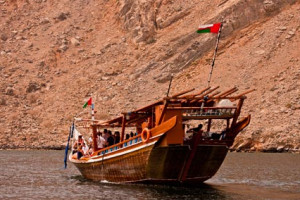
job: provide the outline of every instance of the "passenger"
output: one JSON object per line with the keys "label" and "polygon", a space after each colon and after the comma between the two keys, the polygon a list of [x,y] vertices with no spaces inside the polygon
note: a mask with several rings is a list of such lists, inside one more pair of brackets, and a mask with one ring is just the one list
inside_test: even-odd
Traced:
{"label": "passenger", "polygon": [[115,145],[115,134],[112,134],[112,131],[109,131],[112,138],[113,138],[114,143]]}
{"label": "passenger", "polygon": [[114,145],[114,141],[115,143],[114,139],[111,134],[111,131],[106,132],[108,133],[108,137],[106,142],[107,146],[109,146]]}
{"label": "passenger", "polygon": [[131,130],[130,135],[130,137],[134,137],[134,134]]}
{"label": "passenger", "polygon": [[109,137],[108,137],[107,141],[106,145],[107,143],[107,146],[110,146],[114,144],[114,138],[112,136],[111,131],[108,131],[108,133]]}
{"label": "passenger", "polygon": [[83,142],[82,149],[84,153],[84,155],[90,155],[88,154],[89,150],[89,147],[84,143]]}
{"label": "passenger", "polygon": [[108,136],[109,138],[108,131],[107,129],[106,129],[104,129],[102,136],[107,142]]}
{"label": "passenger", "polygon": [[81,134],[80,136],[79,134],[78,139],[78,145],[82,145],[84,142]]}
{"label": "passenger", "polygon": [[193,135],[197,134],[198,133],[202,130],[203,125],[201,124],[199,124],[198,127],[192,129],[193,131]]}
{"label": "passenger", "polygon": [[121,132],[117,131],[115,133],[115,144],[118,144],[120,141],[120,133]]}
{"label": "passenger", "polygon": [[[187,137],[186,141],[187,139],[187,141],[191,139],[196,135],[197,135],[197,134],[202,132],[202,128],[203,126],[204,125],[200,124],[195,128],[192,128],[187,131],[187,133],[192,133],[192,135],[188,137]],[[202,133],[201,136],[202,138]]]}
{"label": "passenger", "polygon": [[100,132],[98,132],[97,135],[97,145],[99,149],[100,149],[105,147],[106,141],[104,137],[102,137],[102,133]]}
{"label": "passenger", "polygon": [[203,125],[201,124],[199,124],[197,128],[198,130],[198,132],[202,129]]}
{"label": "passenger", "polygon": [[84,156],[84,151],[83,153],[82,145],[79,145],[79,147],[77,153],[77,158],[78,160],[82,157]]}
{"label": "passenger", "polygon": [[221,135],[220,140],[221,140],[225,139],[227,131],[228,130],[223,130],[221,133]]}
{"label": "passenger", "polygon": [[90,136],[88,139],[88,145],[91,146],[93,142],[93,138],[91,133]]}
{"label": "passenger", "polygon": [[88,153],[91,157],[93,153],[94,153],[93,148],[93,142],[90,146]]}
{"label": "passenger", "polygon": [[79,135],[78,138],[77,142],[76,140],[75,143],[73,145],[73,153],[76,153],[78,149],[79,146],[83,144],[83,140],[82,135]]}
{"label": "passenger", "polygon": [[78,149],[78,144],[76,140],[73,146],[73,149],[72,154],[73,154],[77,153]]}
{"label": "passenger", "polygon": [[125,139],[126,140],[130,138],[130,135],[128,134],[126,134]]}

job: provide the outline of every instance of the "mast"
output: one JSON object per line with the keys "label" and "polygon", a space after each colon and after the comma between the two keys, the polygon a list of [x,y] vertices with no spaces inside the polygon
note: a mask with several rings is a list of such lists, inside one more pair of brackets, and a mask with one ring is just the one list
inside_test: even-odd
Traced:
{"label": "mast", "polygon": [[94,114],[94,103],[92,103],[91,108],[91,117],[93,124],[95,119]]}
{"label": "mast", "polygon": [[169,93],[172,81],[173,77],[172,74],[171,76],[168,89],[166,96],[168,97],[169,95]]}

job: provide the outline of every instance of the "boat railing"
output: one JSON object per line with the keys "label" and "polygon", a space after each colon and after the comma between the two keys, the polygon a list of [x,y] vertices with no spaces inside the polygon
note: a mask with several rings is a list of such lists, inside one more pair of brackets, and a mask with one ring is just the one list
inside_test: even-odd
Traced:
{"label": "boat railing", "polygon": [[141,134],[134,136],[128,139],[116,144],[103,148],[93,153],[92,157],[99,155],[104,155],[111,152],[128,147],[135,144],[142,142],[141,135]]}
{"label": "boat railing", "polygon": [[169,108],[167,109],[176,110],[181,110],[182,112],[183,117],[191,118],[194,117],[204,117],[202,118],[208,117],[225,118],[229,118],[233,117],[235,112],[237,108],[233,106],[228,106],[226,107],[179,107]]}

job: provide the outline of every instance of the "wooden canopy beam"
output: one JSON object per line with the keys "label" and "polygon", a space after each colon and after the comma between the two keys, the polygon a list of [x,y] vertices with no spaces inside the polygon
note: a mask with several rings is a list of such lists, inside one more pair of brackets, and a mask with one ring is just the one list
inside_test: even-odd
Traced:
{"label": "wooden canopy beam", "polygon": [[[203,98],[214,91],[218,89],[220,86],[216,86],[218,87],[215,87],[205,92],[199,97],[198,98],[202,99]],[[193,103],[197,101],[196,98],[198,97],[194,97],[195,100],[192,100],[191,103]]]}
{"label": "wooden canopy beam", "polygon": [[237,95],[237,97],[241,97],[256,90],[257,89],[250,89],[252,90],[248,90],[242,93]]}
{"label": "wooden canopy beam", "polygon": [[193,89],[186,90],[178,93],[170,97],[171,98],[175,98],[187,93],[191,92],[191,91],[195,90],[195,88],[191,88]]}
{"label": "wooden canopy beam", "polygon": [[180,97],[182,98],[189,97],[193,97],[197,96],[210,89],[212,87],[208,87],[194,94],[187,95]]}
{"label": "wooden canopy beam", "polygon": [[238,89],[235,87],[234,87],[230,89],[224,92],[223,92],[216,97],[221,97],[227,94],[227,93],[231,93],[230,92]]}
{"label": "wooden canopy beam", "polygon": [[228,92],[220,97],[226,97],[238,91],[238,89],[234,90],[233,90],[229,92]]}

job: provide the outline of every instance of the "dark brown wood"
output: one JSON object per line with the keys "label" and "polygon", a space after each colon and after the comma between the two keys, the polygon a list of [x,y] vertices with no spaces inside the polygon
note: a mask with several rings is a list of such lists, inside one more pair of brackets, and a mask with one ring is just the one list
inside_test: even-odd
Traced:
{"label": "dark brown wood", "polygon": [[97,127],[96,126],[92,126],[93,140],[93,150],[94,152],[98,150],[97,139]]}
{"label": "dark brown wood", "polygon": [[183,169],[182,168],[182,172],[179,177],[179,181],[186,181],[187,176],[191,165],[193,160],[196,153],[197,147],[202,137],[202,131],[203,133],[202,129],[199,133],[195,134],[193,138],[192,137],[192,141],[191,148],[192,148],[187,159]]}
{"label": "dark brown wood", "polygon": [[234,117],[232,121],[232,123],[231,127],[235,126],[235,125],[240,114],[241,110],[244,100],[245,99],[241,98],[238,103],[236,113],[235,111]]}

